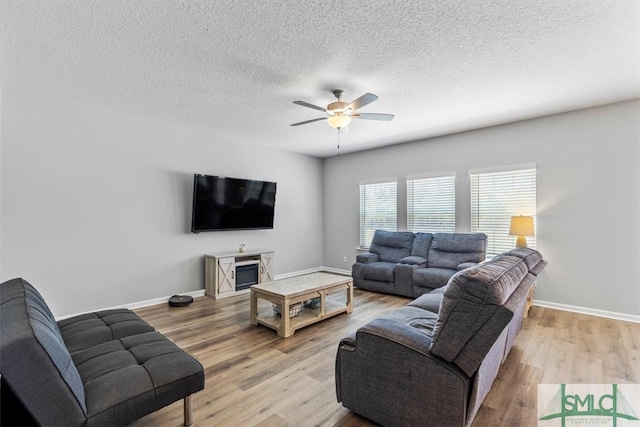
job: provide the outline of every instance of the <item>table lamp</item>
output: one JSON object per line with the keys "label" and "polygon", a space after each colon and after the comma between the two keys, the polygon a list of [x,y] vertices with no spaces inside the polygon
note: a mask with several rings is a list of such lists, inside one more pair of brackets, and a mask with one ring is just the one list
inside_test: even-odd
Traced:
{"label": "table lamp", "polygon": [[513,235],[517,236],[516,244],[516,248],[527,247],[527,242],[525,236],[534,236],[534,224],[532,216],[521,216],[512,216],[510,223],[509,235]]}

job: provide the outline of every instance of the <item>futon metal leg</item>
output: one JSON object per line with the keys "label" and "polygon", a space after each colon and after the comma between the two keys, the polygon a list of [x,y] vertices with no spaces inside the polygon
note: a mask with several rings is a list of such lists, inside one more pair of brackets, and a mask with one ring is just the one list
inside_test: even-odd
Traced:
{"label": "futon metal leg", "polygon": [[193,423],[193,418],[192,399],[192,395],[190,395],[184,398],[184,425],[187,426],[191,426]]}

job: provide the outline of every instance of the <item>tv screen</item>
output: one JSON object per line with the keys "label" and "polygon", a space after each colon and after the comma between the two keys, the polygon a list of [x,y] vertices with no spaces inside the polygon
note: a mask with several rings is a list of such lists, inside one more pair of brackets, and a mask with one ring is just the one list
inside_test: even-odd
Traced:
{"label": "tv screen", "polygon": [[192,232],[252,229],[273,229],[276,188],[276,183],[264,181],[194,174],[194,183],[192,218]]}

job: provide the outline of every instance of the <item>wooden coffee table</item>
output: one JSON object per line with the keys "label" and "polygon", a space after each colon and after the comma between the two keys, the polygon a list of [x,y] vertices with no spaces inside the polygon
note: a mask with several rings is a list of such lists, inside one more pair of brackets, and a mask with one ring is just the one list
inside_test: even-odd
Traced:
{"label": "wooden coffee table", "polygon": [[[294,334],[296,330],[341,313],[351,313],[353,297],[353,278],[349,276],[325,272],[318,272],[259,284],[251,286],[250,298],[251,304],[251,325],[261,324],[276,330],[279,336],[286,338]],[[310,300],[316,298],[320,298],[320,304],[319,308],[302,307],[299,313],[293,317],[289,316],[290,307],[295,304]],[[271,304],[258,308],[258,298],[280,305],[281,315],[275,314]],[[339,291],[346,291],[346,295],[340,295]]]}

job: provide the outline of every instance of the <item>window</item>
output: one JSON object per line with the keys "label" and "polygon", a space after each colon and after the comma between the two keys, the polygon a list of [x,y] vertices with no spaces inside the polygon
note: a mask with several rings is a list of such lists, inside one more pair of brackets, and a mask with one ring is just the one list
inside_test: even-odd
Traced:
{"label": "window", "polygon": [[375,230],[380,229],[391,231],[397,231],[397,181],[386,181],[382,182],[360,183],[360,246],[364,248],[369,247]]}
{"label": "window", "polygon": [[[528,165],[517,168],[488,171],[470,171],[471,191],[471,232],[482,232],[488,235],[487,257],[491,257],[499,253],[507,251],[515,247],[516,236],[509,236],[510,216],[523,215],[529,215],[534,217],[534,228],[535,230],[536,207],[536,165]],[[535,237],[527,237],[528,246],[534,248],[536,244]]]}
{"label": "window", "polygon": [[455,174],[435,176],[407,178],[407,226],[409,231],[416,232],[455,232]]}

